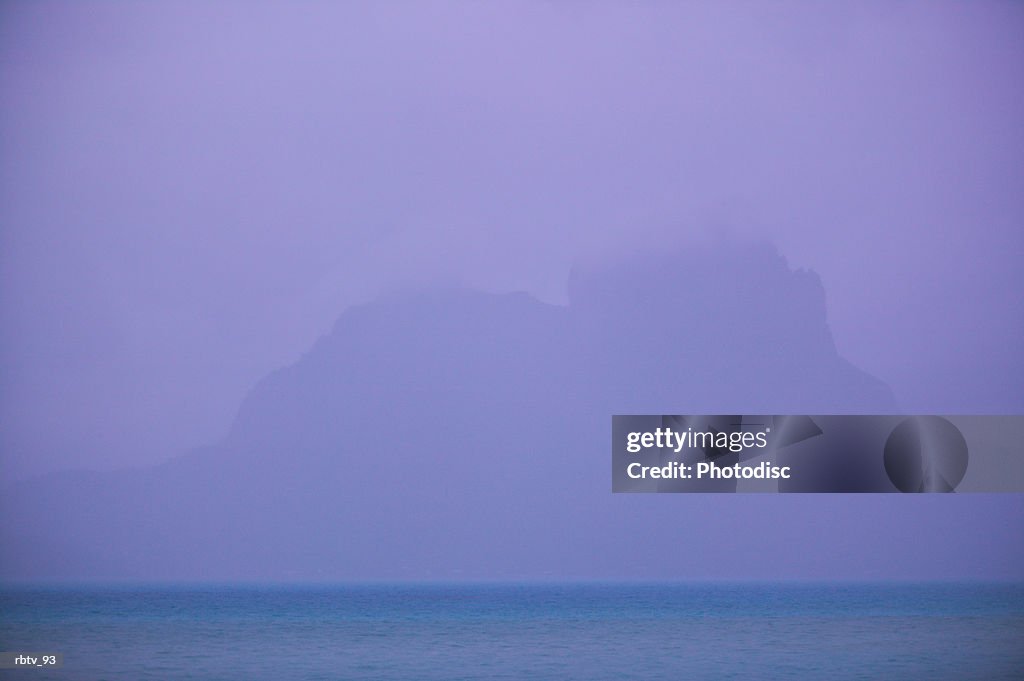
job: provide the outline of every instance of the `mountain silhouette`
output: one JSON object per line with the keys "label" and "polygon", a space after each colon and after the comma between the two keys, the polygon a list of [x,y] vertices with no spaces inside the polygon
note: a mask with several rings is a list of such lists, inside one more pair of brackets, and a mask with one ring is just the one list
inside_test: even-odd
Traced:
{"label": "mountain silhouette", "polygon": [[[824,290],[815,273],[792,270],[770,246],[732,245],[639,256],[608,266],[575,269],[570,276],[568,306],[547,305],[525,294],[489,294],[449,287],[391,296],[349,310],[298,362],[270,374],[250,390],[225,440],[158,466],[110,473],[66,472],[10,486],[0,500],[0,576],[7,578],[251,579],[494,578],[624,575],[647,547],[660,541],[649,502],[610,492],[610,415],[617,413],[885,413],[897,408],[887,387],[838,356],[827,324]],[[660,550],[688,566],[684,548],[668,546]]]}

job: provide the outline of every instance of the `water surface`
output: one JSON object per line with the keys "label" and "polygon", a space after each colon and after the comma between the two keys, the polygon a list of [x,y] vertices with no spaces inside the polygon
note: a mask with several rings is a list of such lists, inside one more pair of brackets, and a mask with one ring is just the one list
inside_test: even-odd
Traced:
{"label": "water surface", "polygon": [[290,586],[227,586],[223,585],[7,587],[0,592],[0,649],[63,653],[63,669],[0,671],[0,678],[118,680],[441,679],[832,679],[1024,679],[1024,584],[584,584],[397,584]]}

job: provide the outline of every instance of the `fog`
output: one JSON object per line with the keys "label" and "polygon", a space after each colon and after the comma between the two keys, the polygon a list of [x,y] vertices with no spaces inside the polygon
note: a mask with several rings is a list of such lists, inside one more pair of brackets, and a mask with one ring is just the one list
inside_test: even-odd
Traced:
{"label": "fog", "polygon": [[451,281],[493,292],[522,291],[561,304],[572,265],[721,238],[771,241],[793,266],[818,272],[826,292],[828,321],[841,356],[890,385],[905,411],[1013,413],[1024,408],[1022,277],[1024,198],[1024,7],[1010,3],[342,3],[6,3],[0,11],[0,482],[71,468],[105,469],[149,464],[224,438],[245,395],[266,373],[297,360],[347,308],[389,291]]}

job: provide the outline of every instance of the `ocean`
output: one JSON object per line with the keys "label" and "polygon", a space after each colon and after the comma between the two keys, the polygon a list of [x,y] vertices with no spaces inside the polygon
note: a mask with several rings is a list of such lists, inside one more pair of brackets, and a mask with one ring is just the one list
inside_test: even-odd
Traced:
{"label": "ocean", "polygon": [[0,589],[0,650],[62,653],[61,669],[0,670],[2,679],[127,680],[434,680],[487,679],[510,680],[578,679],[583,680],[808,679],[849,680],[1024,679],[1024,584],[828,584],[627,584],[612,583],[524,584],[459,584],[79,586],[10,586]]}

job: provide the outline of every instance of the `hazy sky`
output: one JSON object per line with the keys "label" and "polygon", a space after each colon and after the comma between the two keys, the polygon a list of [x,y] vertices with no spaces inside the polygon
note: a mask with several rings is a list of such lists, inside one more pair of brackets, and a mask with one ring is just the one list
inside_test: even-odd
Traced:
{"label": "hazy sky", "polygon": [[222,436],[245,393],[262,375],[302,354],[345,308],[389,288],[444,278],[492,290],[528,290],[548,301],[564,301],[567,271],[573,262],[677,244],[720,230],[773,241],[794,266],[817,270],[827,291],[829,318],[841,354],[891,385],[909,411],[1023,411],[1024,273],[1024,6],[1017,3],[277,3],[3,3],[0,12],[0,481],[67,467],[106,467],[157,460]]}

